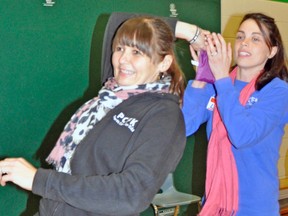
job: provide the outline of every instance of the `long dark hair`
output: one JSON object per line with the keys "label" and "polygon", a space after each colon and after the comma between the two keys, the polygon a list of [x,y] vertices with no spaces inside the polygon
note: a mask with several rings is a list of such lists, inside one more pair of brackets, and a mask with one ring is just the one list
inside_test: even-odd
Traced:
{"label": "long dark hair", "polygon": [[288,82],[287,58],[285,52],[283,44],[279,30],[273,18],[268,16],[261,13],[247,13],[243,18],[240,25],[246,20],[251,19],[255,21],[259,28],[270,51],[271,51],[272,47],[277,46],[277,52],[273,58],[268,59],[264,67],[264,71],[258,76],[255,86],[256,89],[259,90],[261,89],[273,79],[277,77]]}
{"label": "long dark hair", "polygon": [[185,78],[183,73],[176,59],[176,56],[174,52],[174,40],[173,33],[167,23],[161,19],[153,17],[145,16],[141,16],[132,18],[124,22],[118,30],[113,42],[113,51],[115,48],[115,46],[119,44],[134,47],[136,47],[148,56],[154,63],[158,63],[162,61],[166,55],[171,55],[173,59],[172,63],[170,67],[166,73],[172,77],[170,88],[170,93],[178,95],[180,98],[180,103],[182,103],[185,85]]}

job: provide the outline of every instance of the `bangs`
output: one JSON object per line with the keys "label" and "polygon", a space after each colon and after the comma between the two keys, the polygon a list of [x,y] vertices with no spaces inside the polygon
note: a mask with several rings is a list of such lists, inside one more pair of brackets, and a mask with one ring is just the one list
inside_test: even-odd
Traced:
{"label": "bangs", "polygon": [[146,22],[141,22],[143,23],[130,23],[128,24],[124,23],[117,32],[117,33],[114,39],[113,45],[113,49],[114,51],[117,45],[133,47],[137,48],[139,50],[145,54],[149,57],[152,58],[152,54],[153,52],[152,47],[156,47],[152,45],[153,32],[152,31],[149,27]]}

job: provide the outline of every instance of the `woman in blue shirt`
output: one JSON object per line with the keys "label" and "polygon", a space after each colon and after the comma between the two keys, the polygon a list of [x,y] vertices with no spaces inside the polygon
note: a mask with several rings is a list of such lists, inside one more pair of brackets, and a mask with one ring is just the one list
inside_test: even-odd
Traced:
{"label": "woman in blue shirt", "polygon": [[[237,33],[234,49],[234,55],[236,66],[233,71],[229,72],[232,59],[232,51],[230,43],[227,44],[221,35],[214,33],[207,40],[207,52],[209,65],[216,81],[212,84],[197,80],[189,81],[184,96],[183,110],[186,127],[186,135],[188,136],[194,133],[202,123],[207,122],[207,135],[209,139],[207,162],[207,170],[205,194],[205,201],[200,215],[274,216],[279,214],[279,206],[278,201],[279,189],[277,165],[279,157],[279,149],[288,115],[288,75],[284,49],[280,34],[273,18],[260,13],[251,13],[244,16]],[[197,58],[191,49],[192,57]]]}

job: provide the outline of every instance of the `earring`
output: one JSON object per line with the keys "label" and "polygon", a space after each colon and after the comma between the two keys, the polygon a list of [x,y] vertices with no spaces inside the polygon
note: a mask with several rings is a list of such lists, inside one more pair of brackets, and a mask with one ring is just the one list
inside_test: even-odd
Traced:
{"label": "earring", "polygon": [[159,77],[159,80],[163,79],[165,76],[163,72],[159,72],[158,79]]}

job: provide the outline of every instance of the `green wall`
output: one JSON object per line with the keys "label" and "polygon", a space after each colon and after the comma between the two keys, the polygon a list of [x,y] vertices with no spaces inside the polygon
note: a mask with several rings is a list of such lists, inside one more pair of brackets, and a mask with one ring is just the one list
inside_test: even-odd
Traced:
{"label": "green wall", "polygon": [[[79,1],[69,0],[54,0],[55,4],[50,7],[44,7],[45,0],[20,1],[16,0],[1,0],[0,15],[0,93],[0,129],[1,133],[0,140],[0,158],[11,157],[23,157],[37,166],[46,166],[44,159],[52,148],[62,129],[70,117],[81,104],[95,95],[100,86],[100,80],[101,44],[105,26],[109,13],[113,11],[141,12],[165,16],[171,16],[170,4],[174,2],[179,20],[193,22],[212,31],[220,32],[220,0],[179,0],[175,1],[161,0],[92,0]],[[0,188],[0,214],[4,216],[25,216],[32,215],[37,209],[39,198],[10,184]],[[177,45],[177,53],[188,79],[194,75],[191,69],[189,52],[187,43],[180,41]],[[203,176],[203,167],[205,167],[205,153],[200,149],[200,153],[195,155],[199,146],[195,145],[194,154],[191,160],[201,156],[198,161],[199,169],[193,171]],[[203,192],[203,177],[193,185],[201,184],[194,191]],[[191,139],[191,145],[194,145],[194,135]],[[192,185],[187,189],[192,191]]]}

